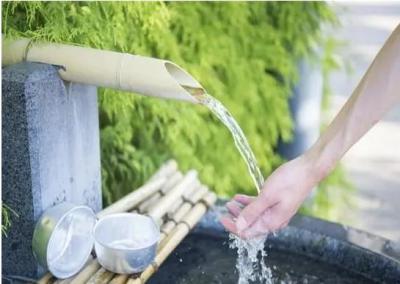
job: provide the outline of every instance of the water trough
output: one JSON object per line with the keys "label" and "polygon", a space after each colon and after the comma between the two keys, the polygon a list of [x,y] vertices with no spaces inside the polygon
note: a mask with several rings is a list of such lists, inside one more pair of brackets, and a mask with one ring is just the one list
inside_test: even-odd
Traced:
{"label": "water trough", "polygon": [[[268,253],[267,264],[273,274],[273,283],[400,283],[400,246],[393,242],[374,235],[341,225],[306,216],[297,215],[285,229],[267,239],[266,248]],[[179,284],[190,283],[237,283],[238,276],[235,268],[236,252],[228,247],[228,234],[217,220],[220,215],[224,212],[223,201],[219,201],[217,205],[209,211],[189,236],[185,239],[154,276],[148,282],[152,284],[165,283],[175,283]]]}

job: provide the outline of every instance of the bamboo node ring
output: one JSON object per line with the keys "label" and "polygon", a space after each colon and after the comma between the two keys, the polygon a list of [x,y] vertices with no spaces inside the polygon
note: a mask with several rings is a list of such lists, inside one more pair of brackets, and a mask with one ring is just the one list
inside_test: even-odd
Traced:
{"label": "bamboo node ring", "polygon": [[184,225],[188,228],[189,232],[191,229],[191,225],[187,222],[184,220],[183,220],[179,222],[180,224]]}
{"label": "bamboo node ring", "polygon": [[189,204],[193,207],[195,204],[193,201],[184,196],[181,197],[183,202],[185,202]]}
{"label": "bamboo node ring", "polygon": [[210,207],[210,205],[208,201],[203,198],[204,199],[199,200],[198,202],[202,204],[206,207],[207,211]]}
{"label": "bamboo node ring", "polygon": [[173,223],[175,224],[173,225],[177,225],[178,223],[175,219],[171,218],[168,218],[168,222],[169,221]]}
{"label": "bamboo node ring", "polygon": [[159,268],[159,266],[157,262],[155,261],[154,260],[151,264],[151,265],[155,271],[156,272]]}

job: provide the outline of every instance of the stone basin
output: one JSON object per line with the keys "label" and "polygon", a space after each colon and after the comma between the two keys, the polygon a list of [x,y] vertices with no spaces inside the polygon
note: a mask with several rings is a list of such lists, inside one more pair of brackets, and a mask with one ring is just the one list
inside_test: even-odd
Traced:
{"label": "stone basin", "polygon": [[[296,214],[287,228],[283,229],[274,236],[268,236],[265,248],[268,254],[266,262],[272,273],[274,283],[400,283],[400,245],[393,242],[371,234],[342,225]],[[169,257],[159,270],[150,280],[149,284],[166,283],[175,283],[179,284],[190,283],[237,283],[238,275],[235,268],[236,256],[236,251],[229,249],[228,234],[218,221],[218,217],[225,211],[220,201],[218,206],[212,207],[192,232]]]}

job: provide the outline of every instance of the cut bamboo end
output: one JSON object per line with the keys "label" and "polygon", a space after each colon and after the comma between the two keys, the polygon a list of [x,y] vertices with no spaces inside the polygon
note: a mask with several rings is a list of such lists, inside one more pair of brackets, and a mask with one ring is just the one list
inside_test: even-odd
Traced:
{"label": "cut bamboo end", "polygon": [[160,192],[165,195],[165,194],[175,186],[182,180],[184,176],[182,172],[178,171],[173,174],[174,175],[169,176],[169,178],[165,184],[161,187]]}
{"label": "cut bamboo end", "polygon": [[162,176],[170,176],[179,169],[176,161],[174,160],[168,160],[167,162],[163,164],[155,174],[154,173],[152,177],[150,177],[149,181],[156,179]]}

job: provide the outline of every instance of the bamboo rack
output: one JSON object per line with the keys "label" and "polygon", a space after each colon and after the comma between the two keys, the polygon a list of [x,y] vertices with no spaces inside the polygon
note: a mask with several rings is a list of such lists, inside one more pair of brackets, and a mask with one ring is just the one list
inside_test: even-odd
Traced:
{"label": "bamboo rack", "polygon": [[197,172],[192,170],[183,175],[179,170],[175,161],[171,160],[160,167],[160,169],[151,177],[147,183],[103,210],[97,214],[98,219],[110,214],[122,212],[137,212],[141,214],[146,214],[152,217],[160,227],[160,239],[155,260],[152,265],[148,267],[139,275],[123,275],[115,274],[102,268],[94,256],[91,256],[84,268],[77,274],[71,278],[60,280],[53,277],[49,272],[41,278],[37,283],[44,284],[56,283],[63,284],[69,283],[76,284],[86,283],[97,284],[103,284],[107,283],[118,284],[134,283],[138,284],[144,283],[155,273],[157,269],[165,260],[168,256],[179,244],[204,214],[209,206],[212,206],[216,199],[215,194],[210,192],[197,178]]}

